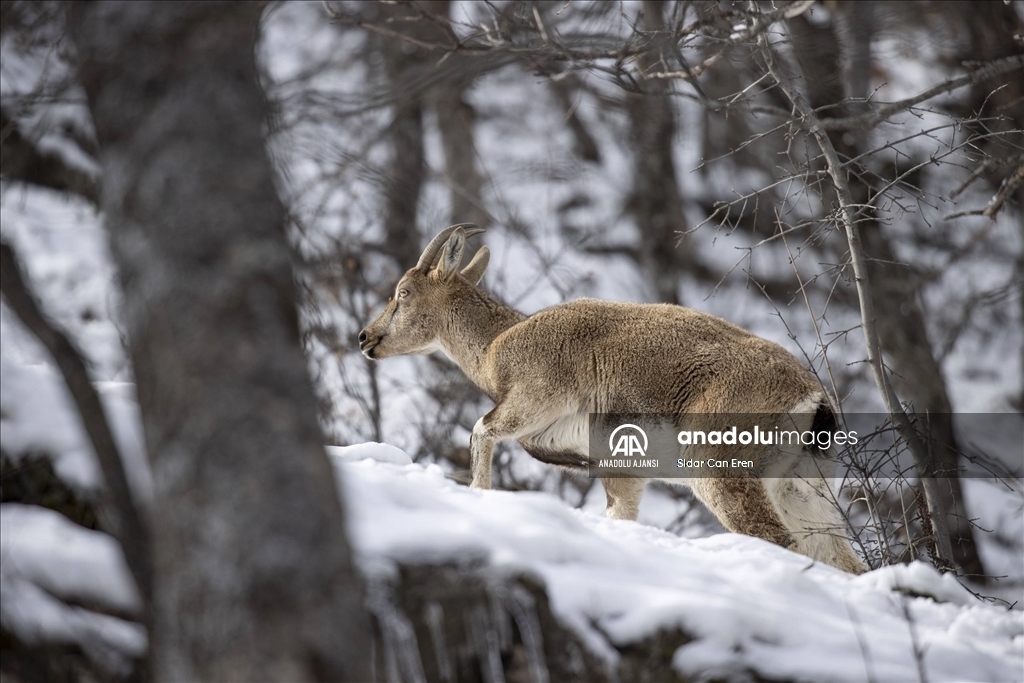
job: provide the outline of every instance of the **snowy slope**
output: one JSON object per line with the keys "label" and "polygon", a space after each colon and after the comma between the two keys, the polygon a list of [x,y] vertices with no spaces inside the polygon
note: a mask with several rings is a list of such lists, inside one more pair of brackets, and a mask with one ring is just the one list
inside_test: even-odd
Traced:
{"label": "snowy slope", "polygon": [[686,540],[652,527],[581,512],[546,493],[471,490],[446,479],[440,467],[405,463],[395,449],[378,443],[331,450],[350,512],[352,536],[363,570],[372,576],[389,577],[399,564],[477,561],[496,568],[528,572],[544,581],[553,611],[595,652],[615,664],[617,648],[676,627],[696,638],[676,651],[672,661],[679,673],[705,679],[753,670],[767,678],[822,681],[1024,681],[1024,613],[982,604],[954,580],[921,563],[884,568],[856,578],[755,538],[729,534]]}

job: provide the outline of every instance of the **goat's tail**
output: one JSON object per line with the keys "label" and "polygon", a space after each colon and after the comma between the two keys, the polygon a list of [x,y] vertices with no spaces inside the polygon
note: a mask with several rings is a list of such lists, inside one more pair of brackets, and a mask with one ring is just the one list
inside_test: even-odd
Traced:
{"label": "goat's tail", "polygon": [[796,542],[796,550],[816,560],[855,574],[863,573],[867,568],[854,552],[847,536],[847,525],[840,511],[840,504],[828,482],[831,468],[819,458],[833,459],[836,455],[834,436],[839,426],[834,410],[822,392],[804,399],[793,411],[805,414],[814,412],[809,426],[815,437],[811,443],[803,446],[804,453],[814,457],[801,459],[787,477],[764,480],[768,496],[781,521]]}

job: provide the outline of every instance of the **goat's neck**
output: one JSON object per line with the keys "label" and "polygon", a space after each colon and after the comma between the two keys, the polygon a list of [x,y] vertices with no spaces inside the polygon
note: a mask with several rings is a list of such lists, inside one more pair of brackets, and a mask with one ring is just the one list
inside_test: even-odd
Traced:
{"label": "goat's neck", "polygon": [[523,314],[474,287],[467,296],[459,297],[450,308],[448,319],[440,339],[442,349],[462,370],[471,381],[490,395],[494,396],[494,387],[490,386],[492,382],[485,372],[484,363],[487,351],[491,343],[503,332],[527,317]]}

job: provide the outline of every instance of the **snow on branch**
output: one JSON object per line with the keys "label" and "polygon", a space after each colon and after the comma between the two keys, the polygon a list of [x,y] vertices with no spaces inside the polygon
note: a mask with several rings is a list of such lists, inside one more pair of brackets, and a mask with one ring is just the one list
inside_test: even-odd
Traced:
{"label": "snow on branch", "polygon": [[67,157],[58,150],[47,150],[34,143],[22,134],[17,124],[8,114],[7,110],[0,107],[0,148],[3,152],[3,177],[13,180],[17,180],[79,195],[87,199],[94,204],[99,203],[99,185],[97,175],[68,162]]}

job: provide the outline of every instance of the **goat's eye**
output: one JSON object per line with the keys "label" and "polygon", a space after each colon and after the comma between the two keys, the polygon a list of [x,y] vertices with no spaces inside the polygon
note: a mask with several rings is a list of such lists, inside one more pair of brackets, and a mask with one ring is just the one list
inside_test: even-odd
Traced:
{"label": "goat's eye", "polygon": [[406,289],[401,289],[398,294],[399,298],[405,298],[409,295],[409,291]]}

